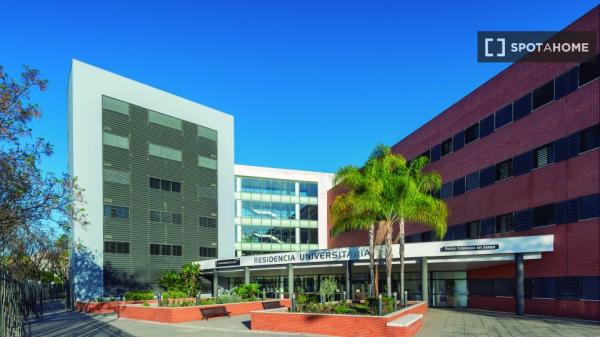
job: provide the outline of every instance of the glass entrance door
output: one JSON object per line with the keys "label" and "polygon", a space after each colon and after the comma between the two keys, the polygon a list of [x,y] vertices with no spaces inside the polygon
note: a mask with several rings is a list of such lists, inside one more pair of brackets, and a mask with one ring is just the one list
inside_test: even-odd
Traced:
{"label": "glass entrance door", "polygon": [[433,272],[432,271],[430,281],[431,305],[435,307],[467,307],[467,289],[466,272]]}

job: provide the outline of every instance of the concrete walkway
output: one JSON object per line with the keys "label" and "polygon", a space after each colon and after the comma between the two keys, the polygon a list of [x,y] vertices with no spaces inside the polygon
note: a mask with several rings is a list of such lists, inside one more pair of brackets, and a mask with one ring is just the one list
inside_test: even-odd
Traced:
{"label": "concrete walkway", "polygon": [[501,336],[514,337],[588,337],[600,337],[600,323],[590,323],[572,320],[556,318],[526,316],[522,317],[508,314],[468,310],[440,309],[433,308],[425,315],[423,327],[416,337],[456,337],[460,336],[479,337],[497,337]]}

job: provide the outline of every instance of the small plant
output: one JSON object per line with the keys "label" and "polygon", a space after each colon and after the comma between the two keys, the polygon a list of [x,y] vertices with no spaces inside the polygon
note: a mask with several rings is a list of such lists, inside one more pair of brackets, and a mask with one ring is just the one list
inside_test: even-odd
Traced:
{"label": "small plant", "polygon": [[150,300],[154,299],[154,294],[152,290],[132,290],[134,291],[129,291],[125,293],[124,298],[125,296],[125,300],[131,301],[146,300]]}
{"label": "small plant", "polygon": [[325,301],[331,300],[337,289],[337,282],[332,278],[334,277],[327,277],[321,281],[319,292],[324,297]]}
{"label": "small plant", "polygon": [[216,304],[216,300],[213,298],[205,298],[200,300],[200,305],[209,305]]}
{"label": "small plant", "polygon": [[257,297],[260,291],[260,284],[256,283],[250,283],[248,284],[242,284],[238,286],[233,290],[234,294],[240,297],[241,299],[249,301],[256,300]]}
{"label": "small plant", "polygon": [[237,303],[242,301],[241,297],[238,296],[234,294],[230,295],[222,295],[217,298],[216,301],[217,305],[218,304]]}
{"label": "small plant", "polygon": [[167,298],[174,299],[184,298],[188,297],[186,293],[182,291],[168,291],[163,293],[163,298]]}
{"label": "small plant", "polygon": [[143,303],[144,308],[145,307],[149,307],[151,305],[148,303],[149,302],[145,300]]}

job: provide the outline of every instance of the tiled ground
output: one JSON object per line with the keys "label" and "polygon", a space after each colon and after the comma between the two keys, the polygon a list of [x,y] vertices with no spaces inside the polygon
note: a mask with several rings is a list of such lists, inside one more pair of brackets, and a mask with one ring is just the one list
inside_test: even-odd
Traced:
{"label": "tiled ground", "polygon": [[596,337],[600,336],[600,323],[596,324],[569,320],[530,316],[520,317],[514,315],[506,314],[464,310],[437,309],[433,308],[425,315],[423,327],[416,337],[453,337],[457,336],[496,337],[500,336],[515,337],[566,337],[591,336]]}

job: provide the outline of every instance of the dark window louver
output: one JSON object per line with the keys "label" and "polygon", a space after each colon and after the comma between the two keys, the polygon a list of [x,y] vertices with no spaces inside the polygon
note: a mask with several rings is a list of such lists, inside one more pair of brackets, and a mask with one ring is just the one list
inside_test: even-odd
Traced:
{"label": "dark window louver", "polygon": [[453,184],[452,182],[448,182],[448,183],[442,185],[440,192],[440,198],[443,199],[447,199],[453,196],[453,193],[452,188]]}
{"label": "dark window louver", "polygon": [[578,277],[559,277],[555,279],[555,298],[565,300],[579,300],[581,297],[581,279]]}
{"label": "dark window louver", "polygon": [[538,148],[533,151],[534,161],[534,168],[539,168],[547,165],[554,162],[554,150],[553,143],[551,143]]}
{"label": "dark window louver", "polygon": [[580,132],[580,147],[579,152],[585,152],[596,148],[600,146],[600,125],[595,125]]}
{"label": "dark window louver", "polygon": [[483,219],[481,221],[481,235],[482,237],[486,237],[491,236],[495,234],[495,226],[496,226],[494,217]]}
{"label": "dark window louver", "polygon": [[563,138],[558,140],[557,139],[554,143],[555,155],[555,162],[560,162],[565,160],[569,158],[568,155],[568,143],[567,138]]}
{"label": "dark window louver", "polygon": [[493,114],[485,118],[480,121],[480,128],[479,132],[480,134],[480,138],[483,138],[490,134],[494,132],[494,116]]}
{"label": "dark window louver", "polygon": [[444,156],[451,153],[453,151],[452,140],[453,139],[448,139],[441,143],[441,156]]}
{"label": "dark window louver", "polygon": [[475,123],[475,124],[469,127],[465,130],[465,144],[467,144],[479,139],[479,123]]}
{"label": "dark window louver", "polygon": [[518,176],[527,173],[531,171],[533,162],[532,151],[527,151],[529,152],[524,153],[513,158],[513,176]]}
{"label": "dark window louver", "polygon": [[574,67],[574,68],[564,73],[556,78],[555,83],[555,99],[558,100],[563,97],[573,92],[578,89],[579,75],[579,71],[578,67]]}
{"label": "dark window louver", "polygon": [[600,217],[600,194],[595,194],[591,195],[584,196],[579,198],[579,219],[582,220]]}
{"label": "dark window louver", "polygon": [[465,178],[463,177],[460,178],[453,181],[453,196],[458,196],[464,194],[465,190]]}
{"label": "dark window louver", "polygon": [[555,204],[547,204],[549,205],[538,206],[533,209],[533,227],[539,227],[551,225],[556,223],[555,220]]}
{"label": "dark window louver", "polygon": [[476,221],[472,221],[465,224],[467,237],[469,239],[476,239],[481,237],[480,226],[480,222],[481,221],[477,220]]}
{"label": "dark window louver", "polygon": [[455,225],[451,227],[453,230],[453,234],[454,240],[462,240],[466,238],[466,228],[465,224],[458,224],[460,225]]}
{"label": "dark window louver", "polygon": [[492,165],[492,166],[482,169],[480,173],[480,187],[485,187],[493,184],[495,180],[495,165]]}
{"label": "dark window louver", "polygon": [[533,209],[528,209],[524,210],[518,211],[514,213],[514,230],[517,231],[524,231],[529,230],[533,228]]}
{"label": "dark window louver", "polygon": [[569,201],[560,202],[556,204],[556,224],[565,224],[570,223],[577,222],[578,218],[578,208],[579,204],[578,200],[567,200]]}
{"label": "dark window louver", "polygon": [[532,96],[532,106],[533,110],[537,109],[550,102],[554,100],[554,79],[534,90]]}
{"label": "dark window louver", "polygon": [[199,225],[203,227],[216,228],[217,224],[217,220],[216,218],[206,217],[201,217],[203,216],[199,217]]}
{"label": "dark window louver", "polygon": [[499,110],[495,113],[495,129],[497,129],[513,121],[513,107],[512,103]]}
{"label": "dark window louver", "polygon": [[477,171],[466,176],[466,181],[465,186],[466,184],[466,191],[469,191],[480,187],[480,173],[481,172]]}
{"label": "dark window louver", "polygon": [[587,61],[580,64],[579,69],[579,85],[581,86],[590,82],[599,77],[600,77],[600,55],[596,55],[596,56]]}
{"label": "dark window louver", "polygon": [[435,162],[439,160],[441,156],[441,145],[438,144],[431,149],[431,162]]}
{"label": "dark window louver", "polygon": [[580,133],[578,132],[572,134],[567,137],[567,144],[568,158],[570,158],[574,157],[578,155],[580,150]]}
{"label": "dark window louver", "polygon": [[498,181],[509,177],[513,175],[512,159],[508,159],[495,165],[495,180]]}
{"label": "dark window louver", "polygon": [[513,120],[516,121],[528,115],[531,111],[531,101],[532,97],[531,93],[528,94],[518,99],[513,102]]}
{"label": "dark window louver", "polygon": [[510,232],[514,230],[513,213],[509,213],[501,215],[500,215],[496,217],[496,233],[503,233]]}
{"label": "dark window louver", "polygon": [[464,147],[465,143],[465,133],[466,132],[462,131],[454,135],[452,145],[453,143],[453,151],[456,151]]}

